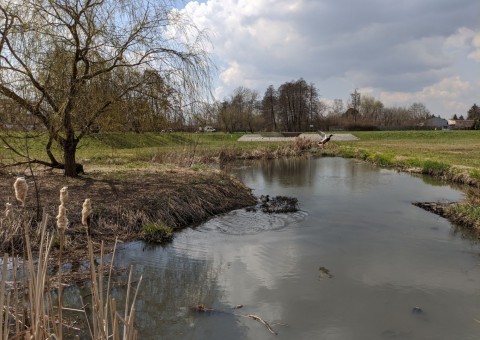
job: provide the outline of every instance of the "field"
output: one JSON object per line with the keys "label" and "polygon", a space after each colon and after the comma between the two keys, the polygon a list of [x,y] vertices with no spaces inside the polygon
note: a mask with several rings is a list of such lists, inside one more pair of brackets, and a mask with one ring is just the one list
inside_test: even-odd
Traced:
{"label": "field", "polygon": [[[282,150],[290,143],[238,142],[243,133],[194,133],[173,132],[169,133],[103,133],[87,136],[80,142],[77,153],[77,161],[85,165],[85,170],[99,168],[126,169],[141,168],[170,164],[191,166],[195,164],[212,162],[212,158],[224,157],[228,160],[238,158],[269,158],[293,154]],[[409,168],[433,174],[437,172],[465,175],[475,179],[480,179],[480,131],[376,131],[372,132],[352,132],[361,139],[352,142],[340,141],[329,144],[327,148],[320,150],[322,154],[361,158],[383,166],[392,166],[405,169]],[[47,160],[44,149],[47,140],[45,135],[30,139],[7,137],[9,143],[31,157]],[[5,163],[24,160],[7,148],[0,148],[0,162]],[[61,160],[61,153],[53,148],[54,155]],[[302,152],[308,145],[300,146]]]}
{"label": "field", "polygon": [[435,161],[455,168],[459,170],[463,169],[469,171],[480,170],[480,131],[395,131],[379,132],[354,132],[353,134],[361,139],[353,143],[342,143],[341,151],[346,153],[350,151],[360,152],[363,151],[373,155],[375,153],[383,155],[385,159],[391,161],[413,166],[420,164],[424,161]]}

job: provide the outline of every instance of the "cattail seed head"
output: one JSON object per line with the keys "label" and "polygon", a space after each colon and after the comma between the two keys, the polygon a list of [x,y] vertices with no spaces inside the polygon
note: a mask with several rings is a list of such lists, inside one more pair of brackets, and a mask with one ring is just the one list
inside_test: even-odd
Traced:
{"label": "cattail seed head", "polygon": [[92,214],[91,200],[87,198],[84,202],[83,204],[82,213],[82,225],[88,225],[89,222],[88,221]]}
{"label": "cattail seed head", "polygon": [[10,203],[6,203],[5,216],[6,218],[10,218],[12,216],[13,212],[13,205]]}
{"label": "cattail seed head", "polygon": [[57,222],[57,227],[62,230],[64,230],[67,228],[68,224],[68,220],[66,214],[66,209],[64,205],[62,204],[60,205],[59,206],[58,215],[56,216]]}
{"label": "cattail seed head", "polygon": [[69,187],[65,186],[60,189],[60,199],[61,205],[65,205],[67,203],[68,199],[68,188]]}
{"label": "cattail seed head", "polygon": [[28,189],[28,185],[24,177],[18,177],[15,182],[14,185],[15,195],[16,199],[22,203],[22,206],[25,206],[25,202],[27,194]]}

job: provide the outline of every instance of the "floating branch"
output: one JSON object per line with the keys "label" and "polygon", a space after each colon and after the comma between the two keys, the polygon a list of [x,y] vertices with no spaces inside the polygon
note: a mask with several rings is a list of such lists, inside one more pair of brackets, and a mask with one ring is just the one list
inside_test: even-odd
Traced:
{"label": "floating branch", "polygon": [[251,318],[263,324],[269,331],[271,333],[275,335],[277,335],[277,334],[271,327],[268,323],[268,322],[264,320],[258,316],[251,314],[250,314],[245,317]]}
{"label": "floating branch", "polygon": [[[215,312],[224,314],[228,314],[236,316],[239,316],[252,319],[259,322],[265,326],[269,332],[275,335],[279,334],[273,330],[273,329],[267,321],[260,317],[256,315],[252,314],[239,314],[226,311],[222,310],[216,310],[212,308],[206,306],[202,304],[200,304],[193,307],[193,311],[194,310],[198,312],[208,313],[209,314]],[[234,309],[238,309],[243,307],[243,305],[238,305],[234,307],[232,308]],[[286,324],[278,323],[274,323],[280,325],[287,326]]]}

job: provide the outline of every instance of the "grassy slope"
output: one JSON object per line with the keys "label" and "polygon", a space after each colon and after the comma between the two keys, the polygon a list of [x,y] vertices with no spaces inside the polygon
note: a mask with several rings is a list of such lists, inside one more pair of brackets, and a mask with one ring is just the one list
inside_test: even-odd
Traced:
{"label": "grassy slope", "polygon": [[430,166],[456,173],[461,172],[480,179],[480,131],[388,131],[386,132],[353,132],[361,140],[353,142],[344,142],[340,144],[338,150],[341,155],[362,158],[384,165],[391,165],[423,168]]}
{"label": "grassy slope", "polygon": [[[352,142],[337,142],[336,152],[342,156],[363,158],[384,165],[397,165],[422,168],[427,161],[459,171],[465,171],[474,176],[480,175],[480,131],[392,131],[376,132],[353,132],[360,140]],[[243,133],[237,133],[231,134],[219,132],[215,133],[162,133],[158,134],[150,133],[139,134],[131,133],[112,133],[98,134],[85,137],[78,147],[77,160],[89,159],[91,163],[111,164],[113,160],[121,160],[122,163],[150,161],[153,157],[163,154],[190,154],[194,152],[198,155],[217,155],[220,150],[233,149],[238,151],[255,149],[260,147],[273,149],[277,146],[273,143],[248,143],[236,141]],[[44,148],[46,137],[42,136],[28,141],[30,155],[37,158],[46,159]],[[19,158],[4,148],[0,148],[0,159],[6,160]],[[8,139],[25,153],[25,139]],[[61,160],[61,154],[58,149],[54,149],[55,155]]]}
{"label": "grassy slope", "polygon": [[[139,165],[144,162],[149,162],[154,158],[158,160],[172,158],[172,156],[183,156],[188,157],[194,153],[198,156],[206,155],[211,156],[217,156],[220,151],[225,149],[234,150],[239,153],[245,150],[251,150],[259,147],[273,149],[278,146],[274,143],[246,143],[237,141],[244,133],[187,133],[175,132],[173,133],[145,133],[141,134],[129,133],[104,133],[87,136],[79,143],[77,154],[77,160],[83,163],[86,159],[91,164],[103,165],[132,163],[131,166]],[[28,151],[31,157],[39,159],[47,160],[46,154],[44,150],[47,140],[46,136],[42,136],[28,140]],[[9,163],[13,160],[17,161],[24,160],[5,148],[0,148],[0,162]],[[25,154],[25,139],[8,138],[9,142]],[[53,151],[58,160],[62,159],[61,153],[58,148],[52,147]]]}

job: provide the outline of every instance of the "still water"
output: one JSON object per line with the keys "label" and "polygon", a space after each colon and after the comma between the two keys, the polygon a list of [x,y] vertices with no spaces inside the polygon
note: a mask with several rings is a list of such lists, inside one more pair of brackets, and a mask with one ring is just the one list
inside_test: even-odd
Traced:
{"label": "still water", "polygon": [[[448,221],[412,205],[412,201],[454,201],[462,198],[462,193],[454,188],[417,177],[378,168],[354,160],[338,158],[308,159],[250,163],[230,170],[259,196],[265,194],[297,197],[301,211],[297,213],[272,215],[237,210],[180,233],[169,246],[149,248],[139,241],[126,245],[116,253],[116,262],[122,266],[134,265],[136,276],[144,275],[138,298],[136,323],[140,339],[447,339],[480,339],[480,245],[456,232]],[[269,322],[278,335],[274,336],[259,322],[243,315],[254,314]],[[198,303],[213,308],[216,312],[202,313],[191,310]],[[237,305],[243,305],[242,309],[231,309]],[[113,295],[121,295],[123,291],[117,290]]]}

